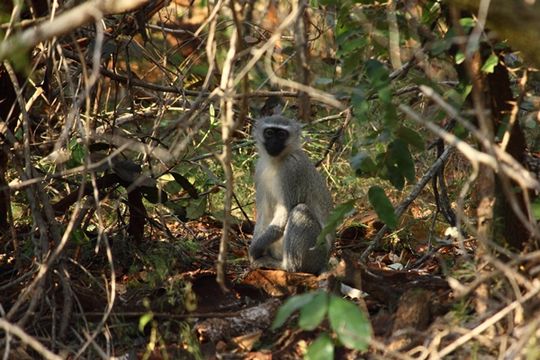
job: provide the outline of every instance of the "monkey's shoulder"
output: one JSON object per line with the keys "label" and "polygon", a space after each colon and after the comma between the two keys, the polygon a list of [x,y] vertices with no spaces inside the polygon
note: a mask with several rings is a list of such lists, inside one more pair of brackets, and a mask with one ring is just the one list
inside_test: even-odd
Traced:
{"label": "monkey's shoulder", "polygon": [[298,172],[302,172],[315,170],[315,167],[312,162],[308,155],[301,149],[292,152],[288,154],[284,157],[282,161],[282,165],[290,170],[297,170]]}

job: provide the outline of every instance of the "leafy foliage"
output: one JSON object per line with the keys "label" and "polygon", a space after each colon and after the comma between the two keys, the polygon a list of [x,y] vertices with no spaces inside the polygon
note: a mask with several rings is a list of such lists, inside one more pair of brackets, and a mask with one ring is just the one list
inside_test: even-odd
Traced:
{"label": "leafy foliage", "polygon": [[[282,326],[289,317],[296,311],[300,311],[298,325],[301,329],[309,331],[316,329],[322,323],[324,319],[328,318],[331,329],[339,342],[349,349],[363,350],[367,349],[371,336],[371,327],[369,321],[357,305],[334,295],[322,291],[306,293],[289,298],[279,309],[272,325],[274,330]],[[335,345],[327,334],[321,334],[318,339],[309,346],[306,355],[307,359],[333,359]]]}
{"label": "leafy foliage", "polygon": [[305,357],[306,360],[329,360],[334,359],[334,345],[331,338],[326,334],[322,334],[308,347]]}
{"label": "leafy foliage", "polygon": [[340,342],[347,347],[358,350],[366,350],[368,346],[371,335],[371,326],[365,315],[359,310],[358,306],[337,296],[331,296],[329,300],[328,315],[331,327],[335,332]]}
{"label": "leafy foliage", "polygon": [[394,210],[394,208],[385,193],[384,189],[378,186],[374,186],[369,189],[368,194],[369,200],[372,205],[380,219],[388,226],[393,229],[397,226],[397,219]]}
{"label": "leafy foliage", "polygon": [[296,311],[300,309],[312,301],[315,297],[316,293],[305,293],[290,298],[282,305],[276,315],[272,325],[272,329],[276,329],[282,326],[289,317]]}
{"label": "leafy foliage", "polygon": [[342,223],[342,221],[354,211],[355,199],[346,202],[335,207],[329,216],[325,226],[322,230],[318,237],[317,241],[317,245],[320,245],[325,242],[326,236],[335,232],[336,228]]}

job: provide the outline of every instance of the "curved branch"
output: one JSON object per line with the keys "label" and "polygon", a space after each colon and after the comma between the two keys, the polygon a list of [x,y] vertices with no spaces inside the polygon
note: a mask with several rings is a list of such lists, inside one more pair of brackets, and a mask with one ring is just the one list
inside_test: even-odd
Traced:
{"label": "curved branch", "polygon": [[27,344],[37,352],[45,359],[50,360],[62,360],[63,358],[53,353],[49,350],[40,342],[38,340],[27,333],[21,328],[18,326],[9,322],[4,319],[0,318],[0,326],[6,333],[10,333],[18,337],[23,343]]}
{"label": "curved branch", "polygon": [[4,60],[21,52],[32,48],[41,42],[60,36],[64,35],[79,27],[99,20],[106,15],[117,14],[132,11],[150,2],[150,0],[91,0],[62,13],[52,21],[42,23],[9,38],[0,44],[0,61]]}

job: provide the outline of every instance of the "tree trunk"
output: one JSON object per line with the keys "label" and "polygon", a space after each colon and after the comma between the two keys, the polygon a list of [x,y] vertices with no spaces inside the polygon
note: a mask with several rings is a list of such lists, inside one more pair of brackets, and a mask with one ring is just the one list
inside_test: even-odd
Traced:
{"label": "tree trunk", "polygon": [[[540,36],[540,5],[540,1],[507,0],[490,0],[487,22],[488,27],[497,32],[499,38],[508,40],[511,46],[521,51],[526,59],[537,66],[540,66],[540,43],[538,40]],[[456,0],[451,2],[452,4],[475,13],[478,13],[481,0]]]}

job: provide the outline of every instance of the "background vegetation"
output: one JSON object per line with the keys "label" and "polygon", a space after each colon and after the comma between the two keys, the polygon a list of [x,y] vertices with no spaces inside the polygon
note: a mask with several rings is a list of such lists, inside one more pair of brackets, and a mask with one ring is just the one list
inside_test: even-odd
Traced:
{"label": "background vegetation", "polygon": [[[537,201],[539,94],[537,31],[539,3],[524,1],[303,1],[264,1],[102,0],[75,1],[16,1],[0,3],[0,342],[4,358],[202,358],[220,356],[244,358],[418,358],[536,358],[540,352]],[[305,122],[305,148],[327,179],[337,207],[326,230],[339,233],[329,273],[320,278],[267,271],[250,272],[246,254],[254,217],[252,171],[256,153],[249,133],[255,118],[278,112]],[[318,280],[325,280],[325,290],[290,296],[319,286]],[[278,306],[286,300],[271,328]],[[352,287],[367,292],[361,297]],[[344,292],[353,302],[341,300]]]}

